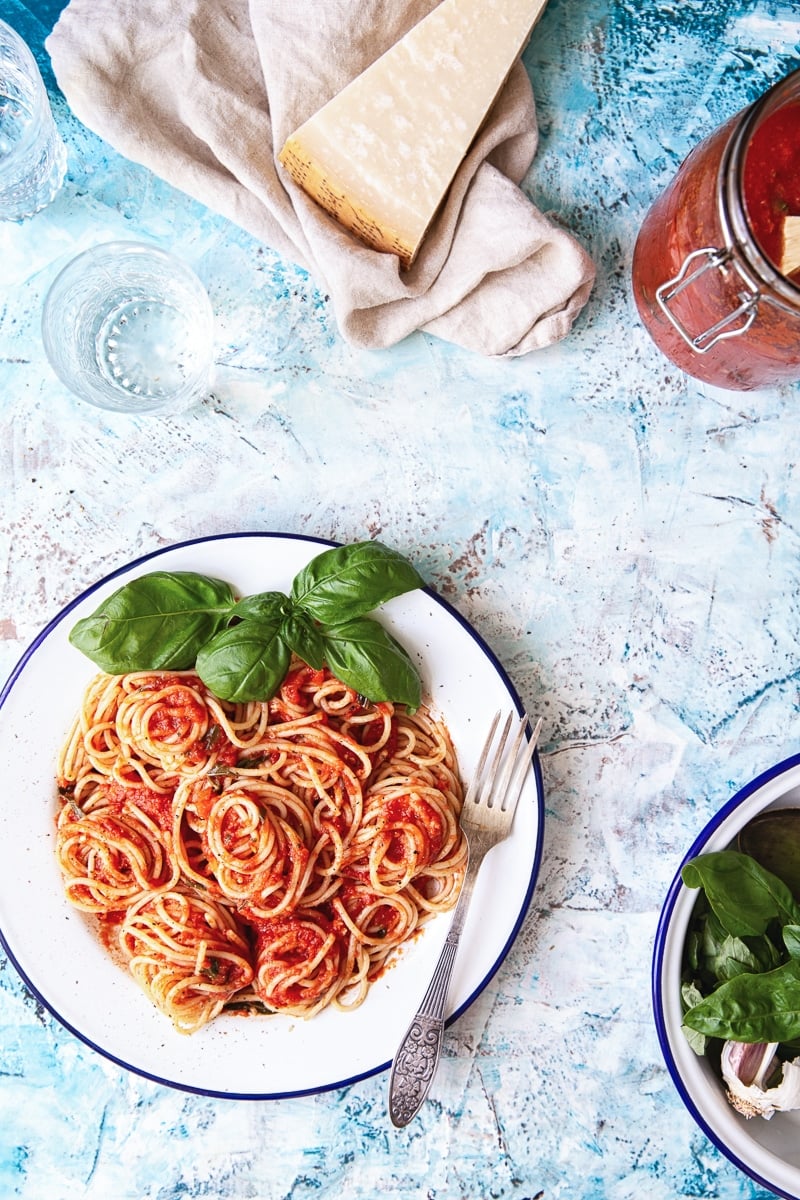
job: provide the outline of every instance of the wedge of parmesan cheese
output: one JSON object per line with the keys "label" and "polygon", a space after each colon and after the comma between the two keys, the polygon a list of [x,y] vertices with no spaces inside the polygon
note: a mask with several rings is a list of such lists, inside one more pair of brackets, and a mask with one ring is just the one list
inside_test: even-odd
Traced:
{"label": "wedge of parmesan cheese", "polygon": [[784,219],[783,234],[783,247],[780,268],[782,274],[789,275],[800,270],[800,216],[788,216]]}
{"label": "wedge of parmesan cheese", "polygon": [[404,269],[411,265],[461,163],[546,4],[546,0],[442,0],[435,9],[288,138],[278,157],[294,181],[331,215],[369,247],[398,255]]}

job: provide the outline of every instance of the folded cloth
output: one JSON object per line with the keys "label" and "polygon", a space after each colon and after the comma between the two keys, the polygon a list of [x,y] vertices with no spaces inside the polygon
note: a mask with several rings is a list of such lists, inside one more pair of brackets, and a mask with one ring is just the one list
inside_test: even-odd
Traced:
{"label": "folded cloth", "polygon": [[292,183],[276,157],[288,136],[434,7],[436,0],[316,0],[312,6],[286,0],[71,0],[46,42],[58,83],[77,118],[122,153],[225,216],[309,271],[317,284],[330,295],[340,331],[351,344],[368,348],[388,347],[420,328],[450,342],[487,355],[520,355],[563,338],[587,300],[594,281],[594,265],[574,238],[535,209],[519,186],[535,155],[538,137],[533,94],[524,66],[518,62],[458,172],[445,203],[411,270],[402,272],[396,256],[367,249]]}

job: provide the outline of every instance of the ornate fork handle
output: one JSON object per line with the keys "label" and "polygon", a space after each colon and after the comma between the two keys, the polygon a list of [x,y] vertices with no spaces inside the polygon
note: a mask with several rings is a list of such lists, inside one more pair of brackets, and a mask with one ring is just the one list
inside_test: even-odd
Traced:
{"label": "ornate fork handle", "polygon": [[479,869],[490,843],[473,832],[469,839],[469,856],[467,868],[448,934],[428,987],[417,1011],[400,1043],[394,1059],[389,1086],[389,1110],[392,1123],[399,1128],[407,1125],[420,1109],[427,1095],[439,1061],[443,1039],[445,1006],[451,976],[467,911]]}

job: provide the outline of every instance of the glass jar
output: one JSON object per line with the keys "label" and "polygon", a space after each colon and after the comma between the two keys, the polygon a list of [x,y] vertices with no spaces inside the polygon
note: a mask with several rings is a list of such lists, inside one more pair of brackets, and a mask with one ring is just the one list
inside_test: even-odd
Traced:
{"label": "glass jar", "polygon": [[[713,385],[736,390],[748,390],[800,379],[800,276],[782,274],[778,263],[764,250],[776,232],[759,224],[764,197],[752,191],[757,186],[792,190],[800,187],[800,69],[772,87],[762,98],[724,124],[689,153],[673,180],[647,213],[637,239],[632,266],[633,292],[641,320],[659,349],[684,372]],[[773,209],[786,202],[773,198]]]}

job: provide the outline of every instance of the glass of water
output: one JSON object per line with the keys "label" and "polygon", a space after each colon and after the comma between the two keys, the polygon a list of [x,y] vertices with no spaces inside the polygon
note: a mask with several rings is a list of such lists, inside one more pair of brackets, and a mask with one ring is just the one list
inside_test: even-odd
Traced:
{"label": "glass of water", "polygon": [[120,241],[101,244],[78,255],[58,274],[45,299],[42,317],[42,335],[46,355],[57,376],[78,397],[100,408],[131,414],[180,412],[210,392],[213,372],[213,312],[207,292],[195,273],[177,257],[155,246],[137,242]]}
{"label": "glass of water", "polygon": [[17,221],[31,216],[47,205],[60,190],[66,170],[66,148],[56,129],[45,87],[35,60],[27,44],[8,24],[0,19],[0,219]]}

